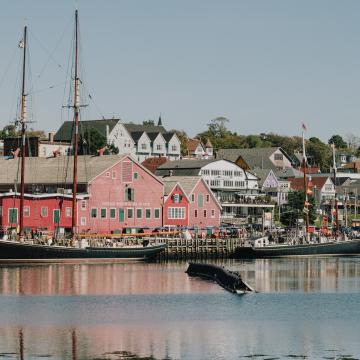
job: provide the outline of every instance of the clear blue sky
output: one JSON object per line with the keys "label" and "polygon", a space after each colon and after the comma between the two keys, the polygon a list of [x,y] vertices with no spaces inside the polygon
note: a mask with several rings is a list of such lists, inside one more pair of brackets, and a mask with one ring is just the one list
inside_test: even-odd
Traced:
{"label": "clear blue sky", "polygon": [[[269,132],[292,135],[299,134],[301,122],[306,122],[309,129],[308,136],[317,136],[326,141],[333,133],[360,135],[360,1],[306,0],[221,0],[79,0],[82,52],[86,84],[97,106],[90,106],[83,118],[120,117],[125,121],[141,122],[147,119],[156,119],[161,111],[165,127],[182,129],[192,136],[203,130],[211,119],[221,115],[230,119],[229,128],[242,134]],[[73,25],[72,21],[75,1],[66,0],[1,0],[0,23],[0,126],[4,126],[15,116],[14,89],[19,68],[20,53],[17,49],[25,17],[28,23],[32,76],[34,87],[34,114],[37,121],[33,126],[47,131],[56,130],[62,121],[61,110],[64,89],[63,85],[44,91],[47,87],[65,82],[65,73],[57,64],[66,69]]]}

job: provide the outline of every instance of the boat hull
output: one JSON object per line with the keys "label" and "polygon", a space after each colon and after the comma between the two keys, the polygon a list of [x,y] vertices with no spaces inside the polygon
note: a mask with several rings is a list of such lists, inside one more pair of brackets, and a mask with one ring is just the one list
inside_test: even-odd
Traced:
{"label": "boat hull", "polygon": [[235,250],[234,255],[235,258],[264,258],[288,256],[333,256],[356,255],[360,255],[360,239],[354,239],[354,240],[316,244],[292,245],[267,246],[261,247],[239,247]]}
{"label": "boat hull", "polygon": [[88,247],[83,249],[70,247],[38,245],[0,240],[0,259],[28,260],[65,259],[140,259],[151,259],[156,257],[160,253],[165,250],[166,245],[164,244],[154,246],[142,247],[106,248]]}

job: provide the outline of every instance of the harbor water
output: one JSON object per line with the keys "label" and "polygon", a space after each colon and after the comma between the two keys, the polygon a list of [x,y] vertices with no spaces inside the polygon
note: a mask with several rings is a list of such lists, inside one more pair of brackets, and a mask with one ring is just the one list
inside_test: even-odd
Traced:
{"label": "harbor water", "polygon": [[236,295],[229,293],[211,281],[189,276],[185,273],[187,262],[137,263],[97,263],[22,265],[0,265],[0,359],[246,359],[360,359],[360,257],[327,257],[321,258],[291,258],[247,260],[224,260],[211,262],[240,272],[244,280],[259,292],[254,294]]}

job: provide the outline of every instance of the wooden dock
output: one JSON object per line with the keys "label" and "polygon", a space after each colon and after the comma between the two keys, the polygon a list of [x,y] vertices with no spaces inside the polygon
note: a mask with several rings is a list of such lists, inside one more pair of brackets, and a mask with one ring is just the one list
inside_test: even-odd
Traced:
{"label": "wooden dock", "polygon": [[195,238],[189,239],[177,237],[175,238],[166,237],[164,238],[157,238],[157,242],[163,242],[167,244],[166,250],[161,254],[161,258],[168,259],[198,259],[221,258],[227,258],[235,252],[236,247],[243,245],[244,239],[242,238]]}

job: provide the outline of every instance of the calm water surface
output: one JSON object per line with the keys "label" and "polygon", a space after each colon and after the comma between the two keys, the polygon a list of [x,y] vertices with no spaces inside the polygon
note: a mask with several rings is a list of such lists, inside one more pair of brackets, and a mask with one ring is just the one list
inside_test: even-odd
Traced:
{"label": "calm water surface", "polygon": [[187,276],[184,272],[187,266],[186,262],[114,264],[48,264],[29,266],[0,266],[0,359],[252,359],[360,359],[360,257],[312,258],[217,262],[227,267],[241,272],[244,279],[260,293],[239,296],[228,293],[213,282]]}

